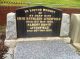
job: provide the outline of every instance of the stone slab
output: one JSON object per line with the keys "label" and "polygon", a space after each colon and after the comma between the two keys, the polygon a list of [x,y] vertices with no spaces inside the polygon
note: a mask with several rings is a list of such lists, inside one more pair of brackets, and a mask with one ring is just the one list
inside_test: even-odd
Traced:
{"label": "stone slab", "polygon": [[6,33],[6,40],[9,40],[17,38],[16,26],[16,22],[15,13],[11,12],[12,13],[8,13],[7,16],[7,20]]}
{"label": "stone slab", "polygon": [[13,59],[14,57],[13,58],[14,54],[14,48],[9,48],[7,53],[5,54],[4,55],[5,58],[3,59]]}
{"label": "stone slab", "polygon": [[73,43],[80,43],[80,14],[72,14],[71,17],[71,22],[70,31],[70,35],[72,39]]}
{"label": "stone slab", "polygon": [[17,43],[21,42],[34,41],[35,41],[48,40],[48,41],[51,40],[61,40],[66,41],[64,42],[70,44],[71,40],[71,38],[69,37],[33,37],[31,38],[19,38],[15,40],[14,39],[10,40],[5,40],[4,44],[9,47],[12,48],[14,48],[15,47]]}
{"label": "stone slab", "polygon": [[49,41],[43,40],[45,41],[33,41],[25,42],[21,42],[17,44],[15,49],[14,52],[14,59],[80,59],[80,56],[77,54],[76,53],[74,48],[68,44],[67,45],[64,41],[60,40],[53,40]]}
{"label": "stone slab", "polygon": [[65,13],[63,13],[62,16],[61,28],[60,32],[60,36],[69,36],[69,32],[70,24],[70,15]]}

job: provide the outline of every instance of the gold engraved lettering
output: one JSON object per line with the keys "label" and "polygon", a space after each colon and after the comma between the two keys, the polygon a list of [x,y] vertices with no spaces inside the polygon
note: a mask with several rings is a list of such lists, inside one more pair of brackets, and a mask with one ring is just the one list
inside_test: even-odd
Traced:
{"label": "gold engraved lettering", "polygon": [[44,15],[44,17],[47,17],[47,15]]}
{"label": "gold engraved lettering", "polygon": [[40,30],[40,32],[45,32],[45,30]]}
{"label": "gold engraved lettering", "polygon": [[61,20],[61,18],[59,18],[57,19]]}
{"label": "gold engraved lettering", "polygon": [[31,20],[33,20],[33,17],[31,17]]}
{"label": "gold engraved lettering", "polygon": [[29,17],[32,17],[32,15],[29,15]]}
{"label": "gold engraved lettering", "polygon": [[30,27],[30,29],[34,29],[34,27]]}
{"label": "gold engraved lettering", "polygon": [[42,10],[45,11],[45,9]]}
{"label": "gold engraved lettering", "polygon": [[34,30],[34,32],[39,32],[36,30]]}
{"label": "gold engraved lettering", "polygon": [[27,32],[33,32],[33,30],[27,30]]}
{"label": "gold engraved lettering", "polygon": [[53,23],[53,21],[47,21],[47,23]]}
{"label": "gold engraved lettering", "polygon": [[34,16],[33,19],[34,20],[35,20]]}
{"label": "gold engraved lettering", "polygon": [[42,14],[42,12],[38,12],[38,14]]}
{"label": "gold engraved lettering", "polygon": [[34,10],[37,11],[37,9]]}
{"label": "gold engraved lettering", "polygon": [[37,17],[37,15],[34,16]]}
{"label": "gold engraved lettering", "polygon": [[39,9],[39,11],[42,11],[42,9]]}
{"label": "gold engraved lettering", "polygon": [[28,17],[26,17],[26,20],[28,20]]}
{"label": "gold engraved lettering", "polygon": [[43,19],[46,20],[46,18]]}
{"label": "gold engraved lettering", "polygon": [[53,31],[51,29],[47,29],[46,32],[48,32]]}
{"label": "gold engraved lettering", "polygon": [[29,12],[27,11],[29,10],[25,10],[25,13]]}
{"label": "gold engraved lettering", "polygon": [[25,20],[25,17],[22,17],[22,20]]}
{"label": "gold engraved lettering", "polygon": [[17,20],[22,20],[21,17],[17,17]]}
{"label": "gold engraved lettering", "polygon": [[58,18],[54,18],[54,20],[60,20]]}
{"label": "gold engraved lettering", "polygon": [[51,26],[51,24],[41,24],[41,26]]}

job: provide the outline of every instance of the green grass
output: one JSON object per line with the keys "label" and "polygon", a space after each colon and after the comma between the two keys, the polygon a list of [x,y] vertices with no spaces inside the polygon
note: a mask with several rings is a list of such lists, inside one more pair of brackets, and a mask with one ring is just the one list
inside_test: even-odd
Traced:
{"label": "green grass", "polygon": [[0,24],[0,33],[5,32],[5,26],[1,26]]}
{"label": "green grass", "polygon": [[[5,3],[2,3],[1,5],[4,5],[4,6],[36,6],[36,5],[44,5],[44,6],[49,6],[49,7],[77,7],[80,8],[80,0],[1,0],[1,2],[5,1]],[[9,3],[9,2],[12,2],[12,3]],[[8,3],[7,2],[8,2]],[[14,3],[13,3],[14,2]]]}

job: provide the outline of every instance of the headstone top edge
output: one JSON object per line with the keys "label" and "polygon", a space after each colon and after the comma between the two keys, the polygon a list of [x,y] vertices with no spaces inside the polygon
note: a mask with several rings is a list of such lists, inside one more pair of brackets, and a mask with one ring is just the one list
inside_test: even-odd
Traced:
{"label": "headstone top edge", "polygon": [[40,8],[44,8],[54,10],[62,12],[62,10],[57,8],[53,8],[45,6],[32,6],[30,7],[23,7],[16,9],[16,11],[21,10],[25,10],[29,8],[37,8],[35,7]]}
{"label": "headstone top edge", "polygon": [[15,12],[10,12],[8,13],[6,14],[8,15],[15,15]]}

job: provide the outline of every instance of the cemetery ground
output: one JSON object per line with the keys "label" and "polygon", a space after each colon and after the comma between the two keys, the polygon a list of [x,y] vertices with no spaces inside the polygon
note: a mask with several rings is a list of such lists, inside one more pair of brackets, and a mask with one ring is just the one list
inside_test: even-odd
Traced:
{"label": "cemetery ground", "polygon": [[59,7],[71,7],[69,8],[74,7],[80,7],[80,0],[46,0],[48,1],[44,0],[18,0],[20,1],[16,0],[17,1],[13,0],[4,0],[6,1],[2,0],[0,1],[2,2],[1,5],[7,6],[5,5],[10,6],[32,6],[39,5],[43,5],[51,7],[56,7],[54,6]]}
{"label": "cemetery ground", "polygon": [[9,48],[4,45],[5,35],[5,31],[3,30],[5,30],[4,26],[0,26],[0,59],[4,59],[3,55],[7,52],[8,49]]}

